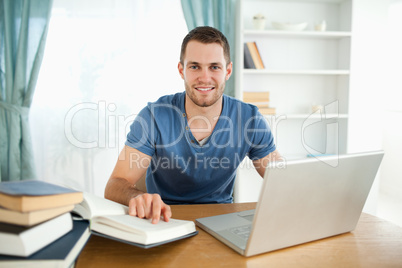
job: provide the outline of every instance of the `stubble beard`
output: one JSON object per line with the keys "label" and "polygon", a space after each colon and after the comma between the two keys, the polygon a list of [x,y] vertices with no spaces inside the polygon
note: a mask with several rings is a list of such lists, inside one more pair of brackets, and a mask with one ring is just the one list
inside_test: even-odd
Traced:
{"label": "stubble beard", "polygon": [[193,88],[185,82],[185,88],[187,96],[188,96],[193,103],[200,107],[209,107],[213,105],[222,97],[225,86],[225,83],[224,83],[218,87],[215,87],[214,92],[214,99],[213,97],[210,101],[202,100],[199,99],[194,92],[197,90]]}

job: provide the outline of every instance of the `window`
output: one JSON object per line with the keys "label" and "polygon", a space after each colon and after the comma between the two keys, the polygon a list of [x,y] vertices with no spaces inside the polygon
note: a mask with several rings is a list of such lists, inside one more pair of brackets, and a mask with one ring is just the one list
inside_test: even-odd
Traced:
{"label": "window", "polygon": [[105,185],[113,169],[131,123],[137,113],[150,101],[154,101],[163,95],[184,91],[183,83],[177,70],[181,41],[188,32],[179,0],[101,0],[54,0],[45,52],[30,115],[35,162],[37,167],[37,175],[41,179],[60,183],[97,194],[102,196]]}

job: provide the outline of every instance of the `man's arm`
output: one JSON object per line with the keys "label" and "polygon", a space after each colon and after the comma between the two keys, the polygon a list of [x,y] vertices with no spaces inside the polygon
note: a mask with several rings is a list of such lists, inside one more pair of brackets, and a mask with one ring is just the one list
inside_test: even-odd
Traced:
{"label": "man's arm", "polygon": [[256,160],[253,161],[253,165],[254,165],[257,171],[263,179],[265,172],[267,165],[268,167],[269,162],[282,160],[281,156],[277,150],[275,150],[266,156],[260,159]]}
{"label": "man's arm", "polygon": [[109,180],[106,186],[104,196],[108,199],[129,206],[129,214],[141,218],[152,218],[152,223],[157,223],[159,220],[162,212],[165,221],[168,221],[171,216],[171,211],[169,206],[164,203],[158,194],[151,194],[145,193],[137,189],[135,185],[145,173],[151,161],[151,157],[135,149],[128,146],[125,146],[121,152],[115,167]]}

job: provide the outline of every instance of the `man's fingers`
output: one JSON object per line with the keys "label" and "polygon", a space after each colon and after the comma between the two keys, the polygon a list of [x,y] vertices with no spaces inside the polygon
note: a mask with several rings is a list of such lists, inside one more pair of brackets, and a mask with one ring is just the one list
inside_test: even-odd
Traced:
{"label": "man's fingers", "polygon": [[162,201],[160,197],[158,196],[154,196],[152,210],[152,223],[155,224],[159,222],[160,218],[162,205]]}
{"label": "man's fingers", "polygon": [[134,216],[136,216],[140,218],[144,218],[145,215],[143,206],[143,200],[138,195],[136,198],[132,198],[129,203],[129,215]]}
{"label": "man's fingers", "polygon": [[168,222],[172,215],[171,209],[169,205],[165,204],[164,205],[162,209],[163,217],[164,217],[164,221]]}
{"label": "man's fingers", "polygon": [[144,207],[144,217],[148,219],[152,217],[152,212],[153,200],[153,196],[149,194],[144,194],[143,196],[144,204],[143,209]]}
{"label": "man's fingers", "polygon": [[129,205],[129,215],[136,216],[142,218],[152,219],[151,223],[155,224],[158,223],[162,214],[166,223],[170,218],[172,214],[170,206],[166,205],[158,194],[149,194],[145,193],[134,198],[130,200]]}

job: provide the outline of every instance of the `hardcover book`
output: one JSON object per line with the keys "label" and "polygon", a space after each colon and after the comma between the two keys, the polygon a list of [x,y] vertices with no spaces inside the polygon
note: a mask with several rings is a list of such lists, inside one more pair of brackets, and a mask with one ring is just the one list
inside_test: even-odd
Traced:
{"label": "hardcover book", "polygon": [[6,182],[0,182],[0,206],[8,209],[22,212],[26,212],[76,204],[82,201],[83,196],[82,192],[42,181],[36,180],[24,180],[26,181]]}
{"label": "hardcover book", "polygon": [[248,48],[255,66],[257,70],[258,69],[264,69],[265,67],[263,63],[262,59],[257,46],[256,42],[247,42],[246,44]]}
{"label": "hardcover book", "polygon": [[72,211],[75,205],[68,205],[66,206],[58,207],[54,208],[39,210],[28,212],[23,212],[7,209],[0,207],[0,222],[2,222],[24,226],[32,226],[45,221],[51,219],[64,213]]}
{"label": "hardcover book", "polygon": [[245,44],[244,42],[244,68],[247,69],[254,69],[256,68],[252,57],[249,49],[246,42]]}
{"label": "hardcover book", "polygon": [[90,227],[93,234],[103,236],[115,240],[145,248],[153,247],[159,245],[192,236],[197,234],[194,222],[185,220],[171,219],[167,222],[161,220],[156,224],[152,224],[150,219],[142,219],[134,216],[128,215],[128,207],[112,201],[97,196],[89,193],[84,193],[84,201],[76,205],[72,212],[91,222]]}
{"label": "hardcover book", "polygon": [[72,230],[72,219],[70,213],[66,213],[55,218],[31,227],[25,227],[4,223],[0,223],[0,254],[26,257],[38,251],[67,233]]}
{"label": "hardcover book", "polygon": [[28,257],[21,257],[5,255],[0,255],[0,267],[36,267],[40,268],[53,267],[71,267],[74,262],[85,245],[90,236],[89,226],[89,222],[84,220],[79,221],[73,221],[73,229],[65,235]]}

